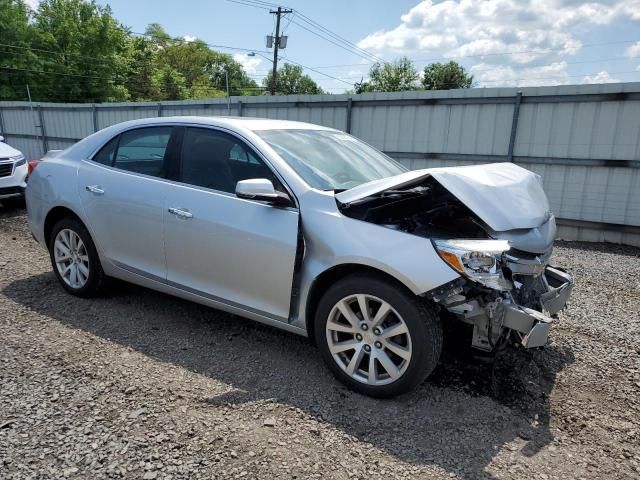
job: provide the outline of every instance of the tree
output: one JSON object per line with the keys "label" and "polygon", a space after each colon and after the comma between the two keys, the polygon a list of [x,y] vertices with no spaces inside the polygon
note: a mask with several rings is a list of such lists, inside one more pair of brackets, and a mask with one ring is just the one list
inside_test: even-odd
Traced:
{"label": "tree", "polygon": [[406,57],[402,57],[391,63],[385,63],[377,62],[371,68],[369,74],[370,79],[366,82],[357,83],[355,86],[355,93],[374,92],[393,92],[410,90],[414,90],[418,88],[418,74],[411,60]]}
{"label": "tree", "polygon": [[129,37],[127,40],[127,52],[125,56],[127,64],[127,72],[125,77],[124,86],[127,90],[130,100],[134,101],[155,100],[162,99],[157,83],[156,44],[152,41],[144,37]]}
{"label": "tree", "polygon": [[3,45],[0,49],[0,55],[2,59],[0,67],[0,99],[15,100],[23,100],[27,98],[26,85],[30,79],[30,74],[39,69],[41,64],[38,54],[29,48],[35,36],[35,32],[31,23],[32,13],[23,0],[0,0],[0,38]]}
{"label": "tree", "polygon": [[146,34],[152,43],[156,45],[156,68],[166,71],[167,67],[181,74],[184,80],[184,86],[188,98],[205,98],[225,96],[227,76],[229,81],[229,88],[231,95],[240,95],[245,94],[247,90],[255,93],[258,88],[256,82],[249,78],[241,65],[229,55],[212,50],[206,43],[200,40],[188,41],[178,38],[172,39],[159,24],[152,24],[147,27]]}
{"label": "tree", "polygon": [[422,82],[423,87],[427,90],[442,90],[468,88],[472,87],[473,76],[467,74],[463,66],[453,61],[446,63],[433,63],[425,67]]}
{"label": "tree", "polygon": [[42,56],[46,73],[39,75],[36,91],[38,97],[54,101],[115,101],[126,100],[127,91],[118,86],[124,83],[127,66],[125,57],[128,32],[116,20],[112,15],[110,7],[97,5],[95,1],[73,0],[43,0],[39,5],[35,20],[34,27],[38,33],[35,47],[49,53]]}
{"label": "tree", "polygon": [[185,84],[186,84],[185,78],[182,73],[168,65],[166,65],[155,72],[153,78],[154,91],[157,92],[157,99],[170,100],[180,100],[188,98],[188,90]]}
{"label": "tree", "polygon": [[[303,67],[286,63],[281,67],[277,69],[276,93],[281,95],[296,94],[320,94],[324,93],[314,80],[303,72]],[[263,79],[263,85],[268,88],[272,83],[272,74],[270,71],[266,78]]]}
{"label": "tree", "polygon": [[260,87],[230,55],[212,50],[203,40],[187,41],[181,38],[173,38],[158,24],[150,24],[142,37],[133,34],[114,18],[109,7],[98,5],[95,0],[42,0],[35,11],[30,9],[24,0],[0,0],[0,99],[23,100],[27,97],[26,85],[29,85],[32,98],[37,101],[96,102],[133,100],[137,101],[221,97],[227,95],[227,77],[230,95],[253,95],[261,93]]}

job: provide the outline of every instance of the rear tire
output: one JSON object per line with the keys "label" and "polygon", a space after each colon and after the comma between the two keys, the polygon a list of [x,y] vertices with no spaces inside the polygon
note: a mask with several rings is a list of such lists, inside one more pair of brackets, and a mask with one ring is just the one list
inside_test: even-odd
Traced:
{"label": "rear tire", "polygon": [[102,292],[105,281],[105,275],[102,269],[97,251],[89,233],[84,225],[78,220],[74,218],[63,218],[55,224],[51,233],[48,244],[51,262],[55,276],[65,290],[73,295],[84,298],[95,296]]}
{"label": "rear tire", "polygon": [[382,398],[395,396],[408,392],[423,382],[436,367],[442,348],[443,335],[441,321],[429,304],[399,286],[379,277],[361,274],[355,274],[342,279],[329,288],[320,301],[316,312],[314,328],[315,337],[323,359],[336,377],[350,389],[369,396]]}

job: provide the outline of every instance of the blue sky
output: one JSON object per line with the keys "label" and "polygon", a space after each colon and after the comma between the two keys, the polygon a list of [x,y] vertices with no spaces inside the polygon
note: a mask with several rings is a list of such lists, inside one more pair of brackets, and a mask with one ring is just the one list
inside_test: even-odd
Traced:
{"label": "blue sky", "polygon": [[[284,17],[283,26],[289,41],[284,56],[339,80],[311,71],[306,72],[323,87],[333,93],[339,93],[366,74],[376,57],[389,61],[403,55],[409,56],[420,70],[431,61],[457,60],[473,73],[477,86],[546,85],[574,83],[599,83],[615,81],[640,81],[640,0],[448,0],[444,1],[418,0],[288,0],[284,5],[295,9],[295,14]],[[98,0],[102,4],[109,4],[117,18],[136,32],[142,32],[149,23],[158,22],[173,36],[197,37],[209,43],[256,50],[270,57],[272,53],[265,53],[265,36],[274,30],[274,18],[265,9],[223,0]],[[247,57],[242,51],[220,50],[235,54],[258,82],[272,64],[259,56]],[[367,51],[356,54],[353,48],[334,38],[344,49],[318,36],[328,34],[308,25],[308,18]],[[238,0],[256,5],[262,0]]]}

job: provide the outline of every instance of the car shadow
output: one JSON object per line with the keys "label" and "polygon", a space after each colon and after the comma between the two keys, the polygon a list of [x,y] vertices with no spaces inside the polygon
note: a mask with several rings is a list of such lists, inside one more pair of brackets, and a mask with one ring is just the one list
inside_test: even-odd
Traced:
{"label": "car shadow", "polygon": [[20,199],[14,199],[4,200],[0,199],[0,218],[8,218],[17,217],[25,214],[25,207],[24,200]]}
{"label": "car shadow", "polygon": [[131,348],[151,357],[183,367],[232,386],[231,392],[202,399],[203,406],[236,404],[269,399],[294,407],[404,461],[419,465],[437,465],[462,478],[492,478],[486,467],[506,443],[514,442],[522,455],[531,456],[551,441],[549,395],[559,371],[574,360],[572,352],[553,345],[540,352],[524,352],[508,358],[501,368],[479,361],[450,347],[446,349],[441,363],[429,380],[413,392],[392,400],[376,400],[351,392],[339,384],[323,365],[315,348],[306,339],[202,306],[140,287],[116,282],[107,296],[88,301],[65,294],[50,272],[10,282],[2,291],[8,298],[70,327],[79,329]]}

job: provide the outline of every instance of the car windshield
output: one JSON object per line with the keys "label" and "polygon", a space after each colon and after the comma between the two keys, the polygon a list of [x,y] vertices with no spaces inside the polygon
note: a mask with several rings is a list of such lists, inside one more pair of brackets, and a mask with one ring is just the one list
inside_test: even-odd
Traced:
{"label": "car windshield", "polygon": [[262,130],[254,132],[264,140],[312,187],[324,190],[346,190],[364,183],[400,174],[406,171],[404,167],[389,157],[352,136],[341,132],[324,130],[307,130],[288,129],[284,130]]}

